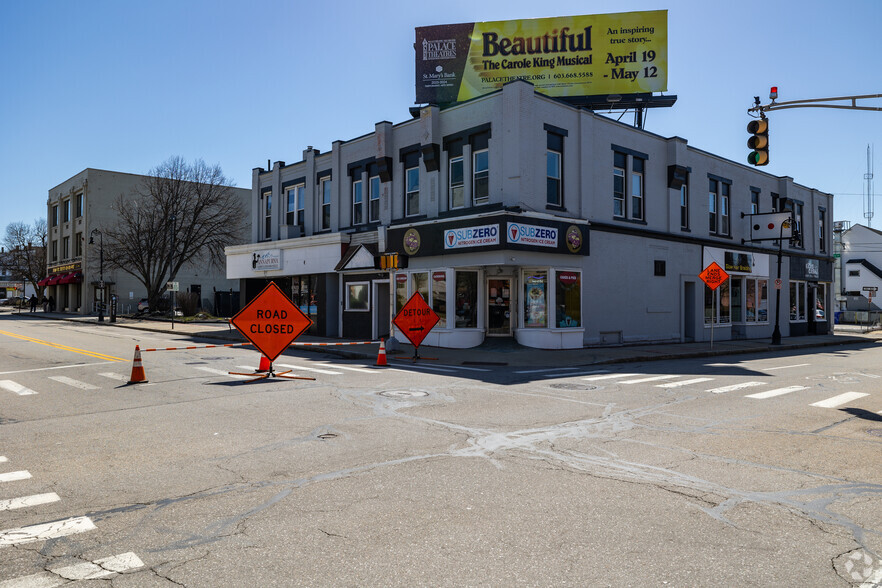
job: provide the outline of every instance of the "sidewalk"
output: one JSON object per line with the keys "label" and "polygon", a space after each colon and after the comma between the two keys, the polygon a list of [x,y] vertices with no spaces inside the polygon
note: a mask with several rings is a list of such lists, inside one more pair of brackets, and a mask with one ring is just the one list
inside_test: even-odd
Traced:
{"label": "sidewalk", "polygon": [[[489,365],[528,367],[541,367],[576,366],[714,356],[775,351],[779,352],[853,344],[872,345],[882,340],[882,331],[862,333],[859,326],[837,325],[835,334],[783,338],[781,345],[773,346],[770,339],[723,341],[714,341],[712,348],[709,342],[630,345],[563,350],[543,350],[524,347],[509,339],[489,339],[474,349],[449,349],[421,346],[418,352],[422,358],[436,360],[441,364],[473,366]],[[226,322],[183,322],[129,317],[118,317],[116,323],[110,323],[108,316],[103,323],[98,323],[97,317],[72,315],[62,313],[24,312],[20,314],[0,310],[0,319],[36,320],[43,319],[63,320],[105,326],[109,328],[124,328],[167,333],[203,341],[207,344],[243,342],[247,340]],[[300,348],[309,351],[371,361],[377,361],[378,344],[345,346],[305,346]],[[411,361],[415,349],[407,343],[399,344],[397,351],[388,350],[389,361]],[[348,340],[326,338],[303,335],[295,343],[342,343]]]}

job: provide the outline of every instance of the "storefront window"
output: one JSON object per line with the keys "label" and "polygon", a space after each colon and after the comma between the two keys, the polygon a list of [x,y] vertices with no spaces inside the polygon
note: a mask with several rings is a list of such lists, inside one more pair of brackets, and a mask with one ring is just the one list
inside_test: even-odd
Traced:
{"label": "storefront window", "polygon": [[536,271],[524,273],[524,327],[547,327],[547,272],[543,271]]}
{"label": "storefront window", "polygon": [[400,273],[395,275],[395,297],[396,303],[395,312],[396,316],[408,301],[407,278],[407,274]]}
{"label": "storefront window", "polygon": [[562,328],[571,327],[577,327],[581,326],[581,277],[579,272],[560,271],[556,273],[556,299],[557,311],[556,320],[557,326]]}
{"label": "storefront window", "polygon": [[[762,279],[744,278],[744,286],[745,322],[751,323],[756,322],[768,322],[768,281]],[[735,313],[733,307],[733,321]]]}
{"label": "storefront window", "polygon": [[411,275],[412,281],[412,292],[414,293],[418,292],[427,303],[429,302],[429,296],[428,273],[415,273]]}
{"label": "storefront window", "polygon": [[456,271],[456,309],[455,328],[477,328],[478,273],[475,271]]}
{"label": "storefront window", "polygon": [[816,291],[815,316],[814,317],[816,321],[825,321],[826,319],[825,309],[826,291],[826,284],[818,284]]}
{"label": "storefront window", "polygon": [[731,323],[730,300],[730,279],[720,285],[716,290],[712,290],[705,285],[705,324],[709,325],[712,323],[719,325],[727,325]]}
{"label": "storefront window", "polygon": [[790,281],[790,321],[806,321],[806,282],[796,281]]}
{"label": "storefront window", "polygon": [[446,315],[447,317],[446,304],[446,272],[442,271],[437,271],[432,273],[432,309],[437,314],[440,319],[436,326],[439,328],[446,328],[447,324]]}
{"label": "storefront window", "polygon": [[352,311],[365,311],[369,310],[369,284],[366,282],[352,283],[348,284],[347,292],[346,309]]}
{"label": "storefront window", "polygon": [[738,323],[743,322],[742,313],[742,308],[743,302],[742,298],[743,292],[743,279],[739,277],[737,278],[731,278],[729,281],[731,285],[731,321]]}
{"label": "storefront window", "polygon": [[308,332],[312,334],[318,334],[318,312],[319,298],[317,290],[318,280],[318,276],[314,275],[308,276],[292,277],[292,302],[299,307],[301,311],[313,321]]}

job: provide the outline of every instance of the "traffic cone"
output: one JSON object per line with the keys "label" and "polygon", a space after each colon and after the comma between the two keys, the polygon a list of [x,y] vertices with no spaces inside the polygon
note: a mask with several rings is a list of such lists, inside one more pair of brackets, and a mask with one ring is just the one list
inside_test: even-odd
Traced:
{"label": "traffic cone", "polygon": [[131,375],[128,384],[134,384],[147,382],[145,371],[142,365],[141,354],[139,346],[136,344]]}
{"label": "traffic cone", "polygon": [[266,355],[261,355],[259,367],[256,371],[259,372],[268,372],[271,367],[271,363]]}
{"label": "traffic cone", "polygon": [[387,366],[387,361],[386,354],[385,343],[383,338],[381,338],[376,365],[379,366]]}

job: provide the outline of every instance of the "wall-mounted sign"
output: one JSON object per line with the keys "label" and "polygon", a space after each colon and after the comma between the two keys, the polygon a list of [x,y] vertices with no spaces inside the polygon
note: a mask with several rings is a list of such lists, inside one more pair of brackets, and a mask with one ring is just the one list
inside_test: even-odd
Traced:
{"label": "wall-mounted sign", "polygon": [[500,89],[504,84],[517,79],[528,80],[540,92],[550,96],[563,97],[660,92],[667,90],[667,10],[441,25],[416,28],[416,103],[448,103],[465,101]]}
{"label": "wall-mounted sign", "polygon": [[490,245],[496,245],[500,243],[499,232],[499,225],[494,224],[490,225],[485,225],[444,230],[444,249],[452,249]]}
{"label": "wall-mounted sign", "polygon": [[256,251],[252,253],[252,269],[256,271],[281,270],[281,249],[272,249],[268,250]]}
{"label": "wall-mounted sign", "polygon": [[531,245],[556,248],[558,244],[558,229],[553,227],[540,226],[509,222],[507,225],[507,230],[506,234],[508,243],[517,244]]}

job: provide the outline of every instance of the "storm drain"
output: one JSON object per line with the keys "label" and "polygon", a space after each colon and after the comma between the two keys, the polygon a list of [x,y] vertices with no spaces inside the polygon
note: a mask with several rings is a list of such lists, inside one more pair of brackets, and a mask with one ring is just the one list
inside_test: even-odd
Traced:
{"label": "storm drain", "polygon": [[396,391],[384,391],[379,393],[379,395],[390,398],[399,399],[414,398],[425,397],[429,395],[429,392],[414,390],[398,390]]}
{"label": "storm drain", "polygon": [[596,390],[598,386],[589,385],[585,384],[571,383],[555,383],[548,386],[555,389],[570,390],[577,390],[581,391],[590,390]]}

